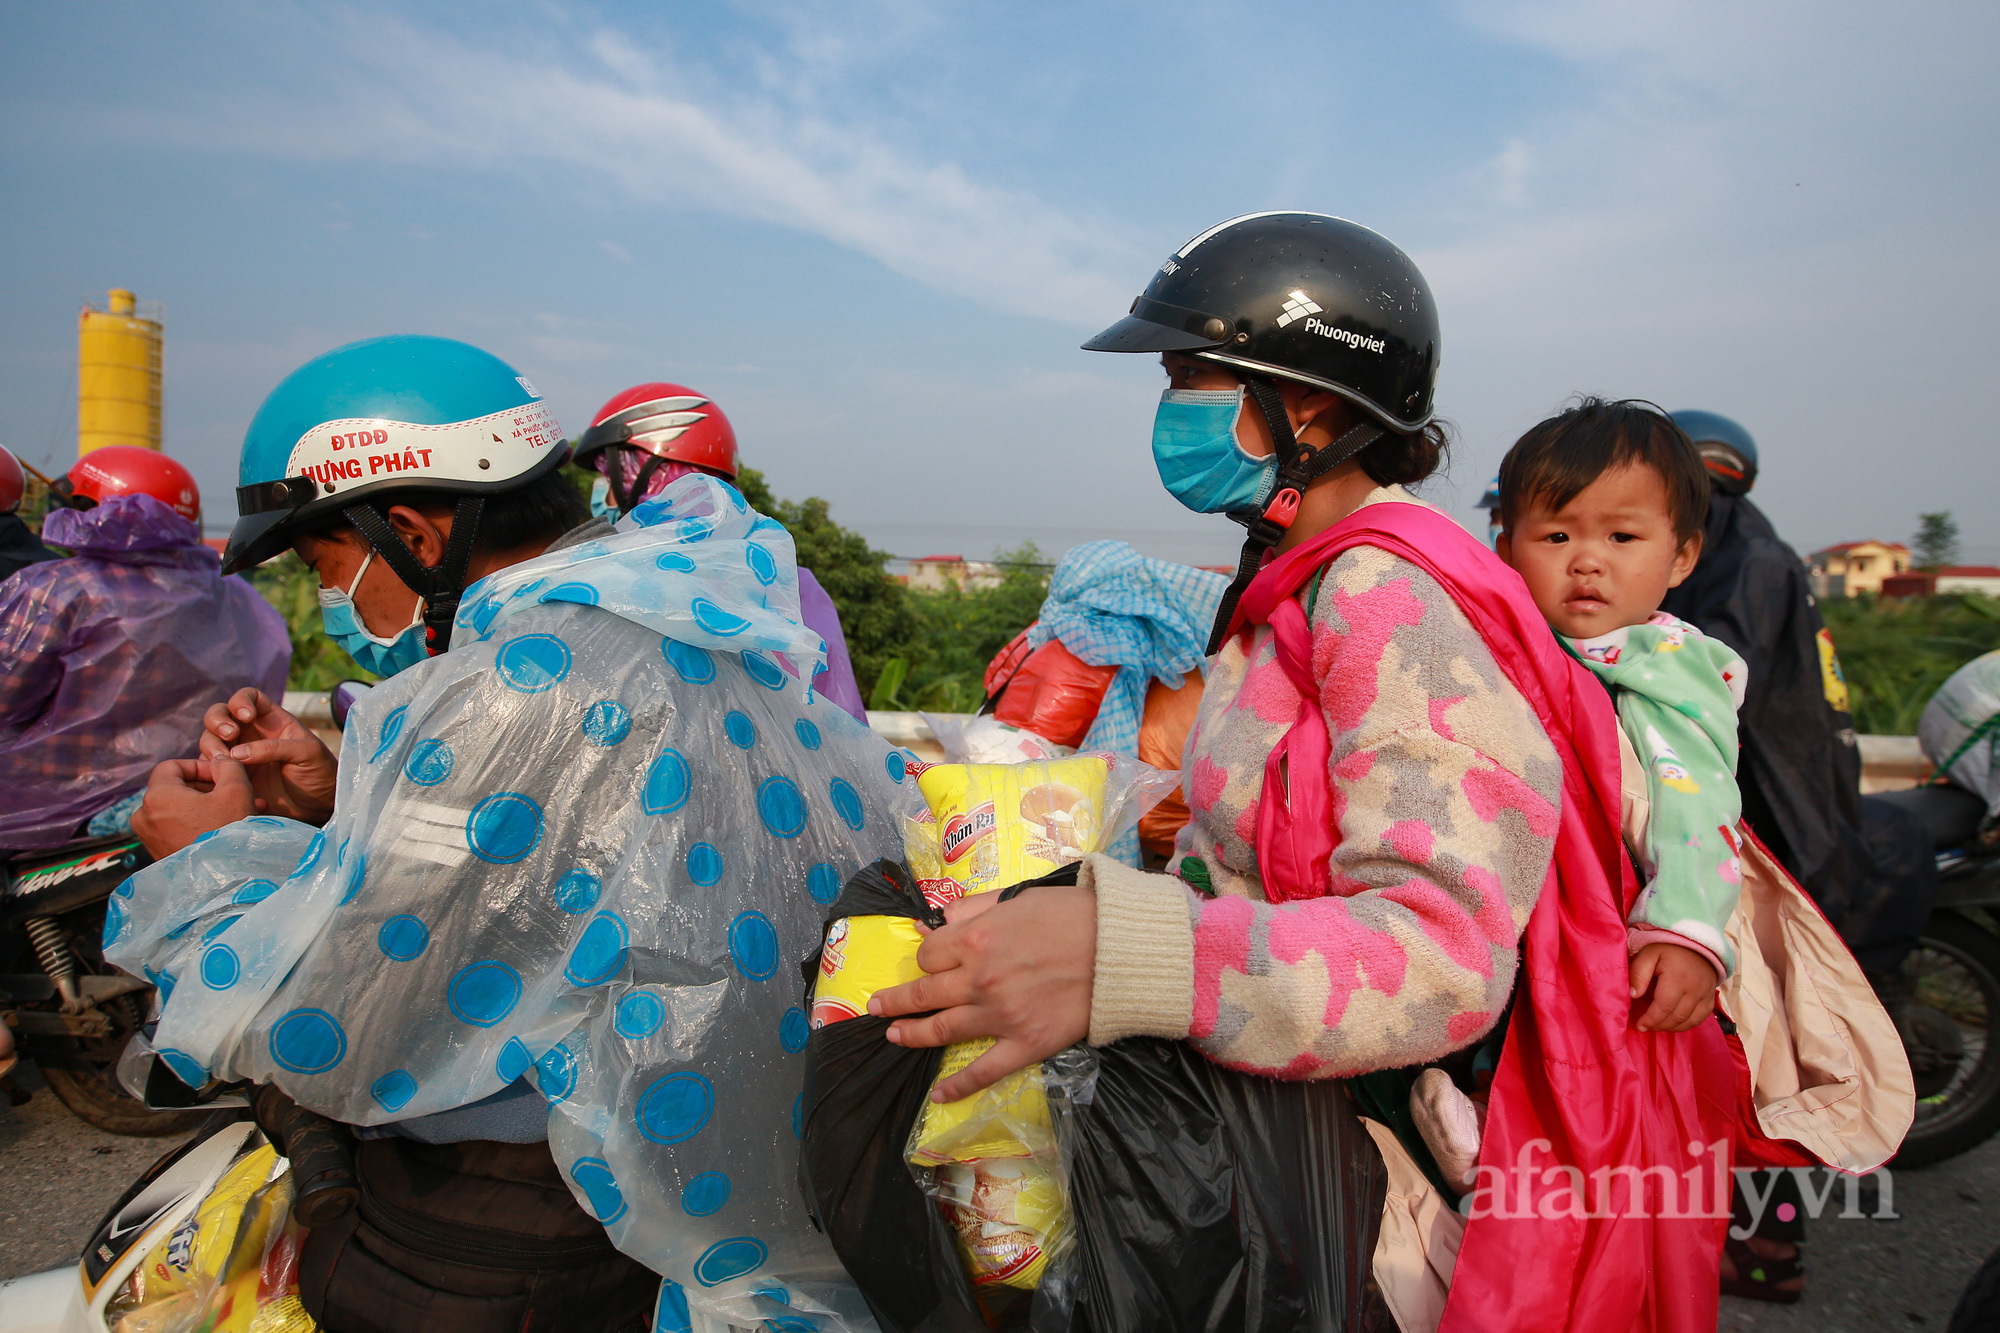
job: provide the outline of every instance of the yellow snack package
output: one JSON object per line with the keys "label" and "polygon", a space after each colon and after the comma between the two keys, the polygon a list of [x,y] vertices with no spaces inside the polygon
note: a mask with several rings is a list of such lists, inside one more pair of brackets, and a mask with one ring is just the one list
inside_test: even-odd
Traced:
{"label": "yellow snack package", "polygon": [[814,987],[810,1019],[812,1029],[866,1014],[867,1001],[878,991],[923,977],[915,959],[923,937],[912,918],[869,915],[839,918],[828,929]]}
{"label": "yellow snack package", "polygon": [[1067,1239],[1067,1222],[1060,1181],[1041,1158],[1026,1157],[990,1159],[944,1166],[935,1173],[936,1193],[947,1222],[951,1225],[974,1286],[1002,1285],[1031,1290],[1039,1284],[1050,1258]]}
{"label": "yellow snack package", "polygon": [[941,876],[954,881],[968,894],[997,889],[1040,877],[1097,849],[1111,764],[1103,755],[1085,755],[1062,759],[1008,764],[931,764],[918,771],[917,784],[935,821]]}
{"label": "yellow snack package", "polygon": [[[927,1166],[1055,1152],[1055,1140],[1039,1064],[1017,1071],[971,1097],[949,1103],[927,1102],[905,1156],[913,1165]],[[982,1038],[947,1046],[937,1077],[940,1082],[964,1069],[994,1045],[993,1038]]]}
{"label": "yellow snack package", "polygon": [[[116,1303],[135,1312],[158,1304],[176,1306],[184,1293],[198,1301],[220,1276],[233,1248],[249,1200],[269,1182],[279,1164],[275,1149],[265,1144],[229,1167],[194,1213],[154,1246],[137,1268]],[[149,1319],[133,1324],[136,1329],[155,1321]]]}
{"label": "yellow snack package", "polygon": [[106,1313],[113,1333],[314,1333],[315,1326],[298,1299],[297,1270],[303,1231],[288,1218],[294,1190],[287,1164],[266,1144],[230,1166],[192,1215],[147,1256]]}

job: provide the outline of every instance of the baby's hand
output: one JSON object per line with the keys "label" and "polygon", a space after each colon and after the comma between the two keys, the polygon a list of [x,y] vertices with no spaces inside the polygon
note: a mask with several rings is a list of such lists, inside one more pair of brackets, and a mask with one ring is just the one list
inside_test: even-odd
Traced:
{"label": "baby's hand", "polygon": [[1678,945],[1658,942],[1647,944],[1632,958],[1630,969],[1631,997],[1636,1000],[1652,987],[1654,1000],[1636,1022],[1637,1030],[1675,1033],[1690,1030],[1710,1016],[1719,979],[1712,963],[1697,951]]}

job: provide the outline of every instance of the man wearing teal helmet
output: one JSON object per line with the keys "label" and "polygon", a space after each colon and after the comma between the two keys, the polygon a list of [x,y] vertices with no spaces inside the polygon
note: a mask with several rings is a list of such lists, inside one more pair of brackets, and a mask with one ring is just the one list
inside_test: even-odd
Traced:
{"label": "man wearing teal helmet", "polygon": [[350,712],[339,762],[269,700],[248,691],[211,710],[202,759],[161,766],[137,826],[158,856],[106,924],[106,954],[160,987],[157,1066],[187,1085],[255,1081],[260,1115],[285,1134],[293,1103],[350,1129],[362,1207],[310,1231],[301,1263],[302,1300],[329,1330],[636,1330],[668,1281],[659,1327],[688,1302],[738,1326],[798,1317],[832,1333],[865,1326],[865,1306],[798,1204],[789,1162],[805,1027],[780,965],[811,952],[822,904],[864,863],[901,849],[886,803],[904,777],[903,758],[811,686],[825,646],[801,621],[791,537],[718,478],[689,475],[614,524],[584,515],[581,498],[556,471],[568,448],[530,384],[489,354],[438,338],[355,343],[309,363],[273,391],[246,439],[233,567],[293,548],[319,573],[328,627],[390,676]]}

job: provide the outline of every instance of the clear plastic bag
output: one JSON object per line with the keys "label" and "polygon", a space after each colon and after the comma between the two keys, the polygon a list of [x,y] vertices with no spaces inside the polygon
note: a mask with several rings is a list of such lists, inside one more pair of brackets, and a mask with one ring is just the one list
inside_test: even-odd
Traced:
{"label": "clear plastic bag", "polygon": [[1075,753],[1074,747],[1058,745],[1031,731],[1002,722],[993,715],[934,714],[922,713],[950,763],[1011,763],[1067,757]]}
{"label": "clear plastic bag", "polygon": [[[915,798],[905,803],[905,844],[912,861],[928,872],[918,886],[931,910],[964,896],[1022,883],[1074,863],[1129,830],[1179,779],[1119,754],[1090,754],[1048,761],[989,765],[933,764],[915,766]],[[903,1152],[917,1182],[947,1224],[972,1286],[1033,1292],[1059,1273],[1071,1239],[1063,1173],[1039,1065],[1016,1072],[975,1096],[945,1105],[926,1101],[911,1121]],[[815,1028],[864,1014],[869,994],[913,977],[920,933],[894,912],[841,915],[830,922],[811,1001]],[[932,1082],[968,1065],[993,1045],[984,1039],[954,1045],[946,1050]]]}
{"label": "clear plastic bag", "polygon": [[1948,678],[1925,707],[1918,725],[1918,739],[1924,752],[1956,784],[1988,800],[1988,821],[2000,814],[2000,652],[1991,652],[1973,660]]}

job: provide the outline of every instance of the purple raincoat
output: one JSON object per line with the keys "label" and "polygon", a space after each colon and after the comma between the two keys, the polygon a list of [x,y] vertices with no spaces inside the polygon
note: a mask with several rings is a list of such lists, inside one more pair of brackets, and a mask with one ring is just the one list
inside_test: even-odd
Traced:
{"label": "purple raincoat", "polygon": [[800,567],[799,575],[802,622],[825,640],[827,652],[827,670],[815,680],[814,685],[827,699],[863,723],[867,723],[866,709],[854,674],[837,609],[830,597],[807,568]]}
{"label": "purple raincoat", "polygon": [[285,620],[244,579],[220,577],[220,556],[201,544],[197,527],[148,495],[115,496],[89,511],[55,510],[44,523],[44,540],[76,551],[75,557],[29,566],[0,584],[0,792],[0,850],[54,847],[72,839],[95,812],[144,786],[151,768],[164,759],[194,756],[204,710],[246,684],[281,698],[292,653]]}

